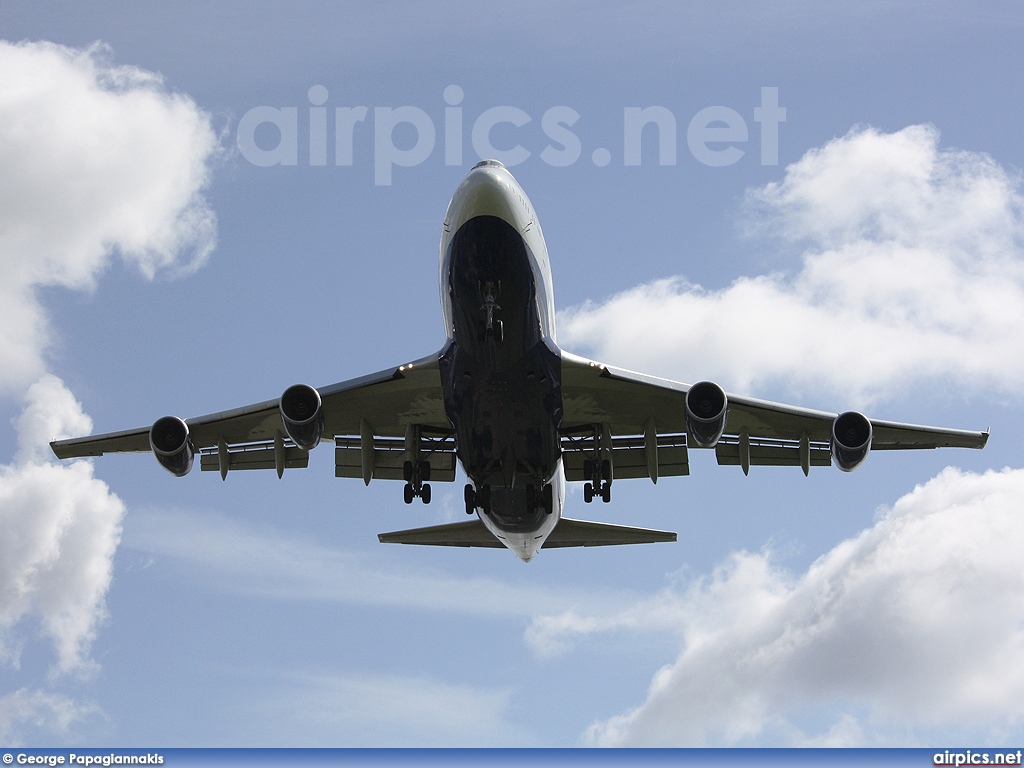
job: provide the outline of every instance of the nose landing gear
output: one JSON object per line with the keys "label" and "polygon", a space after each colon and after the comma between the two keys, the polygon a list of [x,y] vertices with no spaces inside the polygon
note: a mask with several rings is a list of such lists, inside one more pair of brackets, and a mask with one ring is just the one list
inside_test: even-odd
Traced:
{"label": "nose landing gear", "polygon": [[497,296],[500,291],[500,281],[487,281],[480,284],[480,290],[483,297],[483,303],[481,307],[485,314],[485,323],[481,341],[492,339],[499,344],[503,339],[503,322],[495,317],[495,311],[502,309],[497,303]]}

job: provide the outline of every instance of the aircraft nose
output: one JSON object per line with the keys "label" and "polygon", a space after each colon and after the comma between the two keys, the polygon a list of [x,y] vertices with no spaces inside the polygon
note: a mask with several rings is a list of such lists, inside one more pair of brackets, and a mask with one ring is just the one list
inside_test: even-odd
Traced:
{"label": "aircraft nose", "polygon": [[485,167],[494,167],[503,169],[507,170],[505,166],[499,161],[492,159],[484,159],[479,162],[473,166],[474,170],[478,168]]}
{"label": "aircraft nose", "polygon": [[514,184],[506,168],[499,161],[485,160],[476,165],[462,183],[452,201],[448,217],[448,227],[451,232],[455,232],[469,219],[479,216],[495,216],[505,221],[518,230],[521,224],[518,220]]}

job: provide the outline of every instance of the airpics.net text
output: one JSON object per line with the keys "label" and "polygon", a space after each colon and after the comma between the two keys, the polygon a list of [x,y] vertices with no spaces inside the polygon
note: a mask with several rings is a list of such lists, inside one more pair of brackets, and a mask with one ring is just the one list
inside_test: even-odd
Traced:
{"label": "airpics.net text", "polygon": [[[295,107],[254,106],[238,122],[236,137],[240,154],[251,164],[262,167],[299,165],[301,143],[310,166],[327,166],[332,153],[334,166],[353,166],[357,141],[368,137],[372,121],[374,185],[391,186],[395,167],[414,167],[430,159],[438,145],[438,131],[429,112],[416,106],[374,107],[360,106],[336,106],[333,111],[333,131],[329,131],[328,89],[320,84],[308,88],[309,111]],[[739,162],[747,153],[750,130],[742,113],[727,106],[708,106],[694,113],[686,126],[686,145],[693,159],[708,167],[726,167]],[[656,157],[659,165],[672,166],[677,164],[677,120],[674,112],[663,106],[623,107],[621,163],[625,166],[640,166],[645,158],[643,138],[647,137],[646,159]],[[469,127],[469,139],[477,159],[495,159],[512,168],[526,161],[536,153],[522,145],[519,131],[533,121],[532,115],[515,106],[495,106],[480,112]],[[572,129],[582,117],[574,108],[562,105],[547,108],[539,120],[545,146],[535,154],[552,167],[572,166],[583,157],[583,143]],[[786,121],[786,109],[778,104],[778,87],[761,87],[760,104],[752,109],[752,120],[759,125],[759,163],[770,167],[778,164],[779,125]],[[462,166],[466,118],[462,105],[465,93],[459,85],[449,85],[444,91],[442,142],[445,166]],[[612,150],[602,146],[591,150],[589,159],[600,168],[615,160]]]}

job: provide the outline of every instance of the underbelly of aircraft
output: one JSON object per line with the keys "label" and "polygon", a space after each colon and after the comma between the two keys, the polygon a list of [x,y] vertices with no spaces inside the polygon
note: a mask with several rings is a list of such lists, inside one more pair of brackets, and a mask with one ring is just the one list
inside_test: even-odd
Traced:
{"label": "underbelly of aircraft", "polygon": [[458,458],[481,498],[480,508],[502,529],[510,531],[536,530],[550,506],[545,507],[545,488],[557,472],[560,455],[559,429],[562,411],[559,353],[545,342],[540,323],[534,274],[524,240],[504,221],[491,217],[478,217],[465,224],[452,240],[448,284],[452,302],[454,326],[453,341],[440,359],[446,411],[455,431]]}

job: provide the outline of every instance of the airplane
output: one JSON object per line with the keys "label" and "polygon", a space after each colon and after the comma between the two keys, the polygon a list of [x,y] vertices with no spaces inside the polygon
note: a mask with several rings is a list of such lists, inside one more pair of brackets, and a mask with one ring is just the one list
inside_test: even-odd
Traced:
{"label": "airplane", "polygon": [[751,466],[767,465],[809,468],[834,464],[847,473],[861,464],[871,450],[984,447],[990,433],[921,426],[869,419],[858,412],[829,413],[733,395],[709,380],[689,385],[626,370],[571,354],[557,346],[552,278],[543,232],[529,199],[511,173],[496,159],[478,162],[457,189],[448,206],[440,242],[440,279],[446,342],[437,353],[368,375],[320,388],[299,384],[287,388],[280,398],[196,418],[161,417],[150,427],[51,442],[59,460],[118,452],[152,452],[160,464],[177,477],[188,474],[198,453],[201,470],[218,471],[223,479],[234,470],[275,469],[280,478],[285,470],[307,466],[309,452],[322,442],[334,441],[336,477],[404,481],[404,503],[431,502],[431,482],[454,482],[458,461],[469,481],[464,488],[465,511],[473,520],[379,534],[379,542],[447,546],[508,548],[523,561],[530,561],[540,549],[676,541],[674,532],[563,518],[567,481],[584,482],[583,502],[610,501],[613,480],[689,475],[688,450],[714,450],[718,464],[739,466],[746,475]]}

